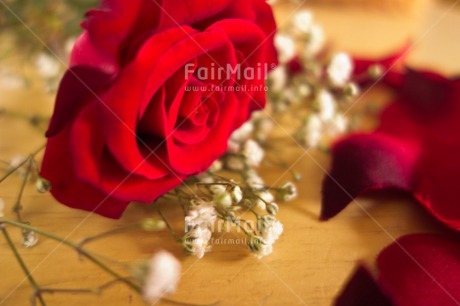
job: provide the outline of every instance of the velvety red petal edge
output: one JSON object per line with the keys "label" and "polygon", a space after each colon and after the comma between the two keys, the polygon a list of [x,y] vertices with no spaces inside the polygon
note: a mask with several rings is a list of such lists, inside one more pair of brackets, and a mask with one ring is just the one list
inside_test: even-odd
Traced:
{"label": "velvety red petal edge", "polygon": [[382,290],[368,269],[363,265],[359,265],[354,273],[336,299],[334,305],[337,306],[395,306],[391,300]]}
{"label": "velvety red petal edge", "polygon": [[460,305],[460,251],[459,236],[456,232],[447,234],[414,234],[403,236],[386,248],[378,255],[377,262],[380,271],[377,281],[371,274],[367,268],[362,265],[359,266],[336,299],[334,305],[339,306],[430,306],[449,306]]}

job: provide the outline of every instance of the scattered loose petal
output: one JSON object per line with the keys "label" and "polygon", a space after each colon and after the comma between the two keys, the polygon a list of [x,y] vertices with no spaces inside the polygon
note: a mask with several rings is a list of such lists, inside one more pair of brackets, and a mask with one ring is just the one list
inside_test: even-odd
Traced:
{"label": "scattered loose petal", "polygon": [[460,137],[458,133],[460,126],[460,79],[447,79],[440,75],[430,72],[408,70],[398,91],[399,96],[394,103],[387,108],[382,115],[380,127],[374,133],[353,135],[337,143],[333,149],[332,169],[323,184],[322,219],[328,219],[336,215],[356,197],[368,191],[394,188],[411,192],[418,201],[434,216],[448,226],[456,230],[460,230],[460,207],[453,199],[458,198],[457,188],[460,184],[460,165],[458,161],[458,152],[460,152]]}
{"label": "scattered loose petal", "polygon": [[381,252],[377,260],[380,273],[377,282],[364,267],[360,267],[337,299],[335,306],[365,306],[370,305],[393,306],[431,306],[435,305],[452,306],[460,304],[460,246],[458,242],[458,236],[453,236],[429,234],[415,234],[402,237]]}

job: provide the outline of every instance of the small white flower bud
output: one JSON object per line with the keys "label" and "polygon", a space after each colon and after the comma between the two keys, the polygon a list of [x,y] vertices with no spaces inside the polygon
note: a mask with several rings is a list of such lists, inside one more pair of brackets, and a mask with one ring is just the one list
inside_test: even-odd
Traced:
{"label": "small white flower bud", "polygon": [[215,173],[213,172],[217,172],[219,171],[223,168],[223,164],[221,160],[216,160],[216,162],[215,160],[209,169],[209,171]]}
{"label": "small white flower bud", "polygon": [[319,93],[317,97],[317,101],[319,109],[320,114],[319,114],[321,119],[325,121],[332,119],[335,114],[336,110],[336,106],[335,104],[336,102],[332,94],[327,90],[323,89]]}
{"label": "small white flower bud", "polygon": [[384,73],[384,69],[381,65],[377,64],[375,65],[373,65],[368,68],[368,75],[371,79],[376,80],[380,78],[383,74]]}
{"label": "small white flower bud", "polygon": [[24,231],[23,232],[23,236],[22,245],[27,248],[30,248],[34,246],[38,243],[38,238],[35,234],[35,232],[26,230]]}
{"label": "small white flower bud", "polygon": [[219,194],[216,194],[214,197],[214,202],[217,203],[215,204],[224,208],[227,208],[231,207],[232,203],[232,198],[229,192],[223,192]]}
{"label": "small white flower bud", "polygon": [[163,220],[148,218],[145,219],[141,221],[141,226],[143,230],[149,232],[153,232],[162,230],[166,227],[166,223]]}
{"label": "small white flower bud", "polygon": [[279,199],[282,201],[290,201],[296,198],[297,196],[297,189],[295,185],[291,182],[288,182],[286,183],[278,189],[277,194],[278,199]]}
{"label": "small white flower bud", "polygon": [[289,36],[284,34],[279,33],[275,35],[275,45],[279,53],[279,60],[281,63],[285,63],[295,57],[296,53],[296,49],[295,42],[292,37]]}
{"label": "small white flower bud", "polygon": [[53,57],[52,56],[45,53],[42,53],[38,55],[38,56],[35,63],[38,70],[38,71],[42,77],[47,78],[52,78],[58,75],[60,70],[60,63]]}
{"label": "small white flower bud", "polygon": [[353,63],[349,55],[345,53],[341,52],[336,54],[333,56],[329,65],[327,68],[327,75],[330,81],[334,86],[338,87],[342,87],[348,82],[350,78],[354,68]]}
{"label": "small white flower bud", "polygon": [[296,29],[297,30],[303,33],[307,33],[310,31],[313,24],[313,15],[310,11],[306,10],[302,10],[294,16],[293,23]]}
{"label": "small white flower bud", "polygon": [[231,195],[232,199],[235,203],[239,203],[242,199],[243,197],[243,193],[240,187],[238,186],[234,186],[231,190]]}
{"label": "small white flower bud", "polygon": [[235,171],[242,171],[245,167],[245,166],[241,157],[236,156],[228,156],[225,160],[225,164],[228,169]]}
{"label": "small white flower bud", "polygon": [[360,91],[358,85],[355,83],[351,82],[346,85],[344,91],[346,96],[350,97],[354,97],[358,95]]}
{"label": "small white flower bud", "polygon": [[50,182],[42,177],[40,176],[39,176],[36,182],[35,186],[36,190],[40,193],[45,193],[51,190],[52,186]]}
{"label": "small white flower bud", "polygon": [[214,194],[220,194],[226,191],[226,187],[227,186],[220,184],[216,183],[218,184],[213,184],[208,186],[209,190]]}
{"label": "small white flower bud", "polygon": [[277,214],[279,210],[279,206],[274,202],[273,202],[266,204],[266,210],[269,214],[274,215],[276,215]]}
{"label": "small white flower bud", "polygon": [[243,149],[243,154],[246,158],[246,161],[249,166],[258,167],[263,159],[265,154],[264,151],[260,145],[255,141],[251,139],[250,139],[245,142]]}
{"label": "small white flower bud", "polygon": [[181,266],[179,261],[171,254],[165,251],[160,251],[152,257],[145,268],[146,272],[145,278],[143,280],[144,284],[143,289],[143,298],[150,303],[155,303],[162,298],[165,293],[170,293],[174,292],[181,275]]}

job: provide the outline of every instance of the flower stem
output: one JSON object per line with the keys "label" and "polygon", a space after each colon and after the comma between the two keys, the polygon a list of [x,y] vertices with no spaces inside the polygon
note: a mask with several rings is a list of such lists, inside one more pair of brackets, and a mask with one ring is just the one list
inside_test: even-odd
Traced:
{"label": "flower stem", "polygon": [[158,203],[154,203],[154,207],[155,207],[158,213],[162,219],[165,223],[170,233],[176,241],[176,242],[181,243],[182,241],[182,239],[180,239],[172,228],[171,226],[161,211],[157,204]]}
{"label": "flower stem", "polygon": [[22,222],[21,212],[22,208],[22,207],[21,203],[24,190],[32,168],[32,164],[31,160],[32,160],[30,156],[26,172],[23,179],[18,196],[15,204],[13,207],[13,211],[16,215],[18,222]]}
{"label": "flower stem", "polygon": [[[28,269],[25,263],[19,253],[12,240],[11,239],[7,230],[3,225],[1,220],[0,225],[0,229],[2,232],[8,244],[19,264],[26,275],[27,278],[33,288],[36,292],[39,291],[39,287],[37,283]],[[38,299],[41,302],[39,303],[43,306],[47,306],[41,294],[39,293],[35,295]]]}
{"label": "flower stem", "polygon": [[117,279],[119,279],[131,288],[137,292],[141,292],[141,287],[133,282],[123,277],[119,274],[110,268],[102,262],[94,255],[82,248],[77,244],[67,240],[59,237],[55,235],[29,225],[14,221],[8,219],[0,218],[0,224],[3,223],[18,227],[24,229],[31,231],[57,241],[74,249],[81,255],[82,255],[92,262],[100,268]]}
{"label": "flower stem", "polygon": [[131,230],[141,227],[141,223],[133,223],[135,224],[130,224],[120,227],[116,228],[97,234],[93,236],[87,237],[81,240],[78,244],[80,248],[84,245],[92,241],[106,237],[112,235]]}
{"label": "flower stem", "polygon": [[25,159],[16,166],[8,171],[1,179],[0,177],[0,183],[1,183],[14,173],[21,167],[30,160],[30,158],[34,157],[45,148],[46,144],[41,145],[39,148],[29,155],[31,156]]}

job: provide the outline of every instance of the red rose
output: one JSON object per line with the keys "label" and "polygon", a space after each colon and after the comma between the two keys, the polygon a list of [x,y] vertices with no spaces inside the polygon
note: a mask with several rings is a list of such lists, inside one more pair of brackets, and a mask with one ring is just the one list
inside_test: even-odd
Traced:
{"label": "red rose", "polygon": [[[246,120],[252,111],[263,107],[265,103],[265,92],[259,88],[263,85],[266,70],[273,68],[277,61],[272,39],[276,28],[271,8],[264,0],[132,0],[107,0],[102,2],[99,8],[88,12],[83,25],[85,30],[78,40],[71,55],[70,68],[64,76],[57,97],[55,109],[47,134],[49,138],[41,174],[53,184],[52,193],[57,200],[72,207],[93,211],[108,217],[119,217],[130,201],[151,202],[161,195],[180,184],[183,179],[206,170],[225,151],[230,134]],[[218,75],[220,67],[224,72]]]}

